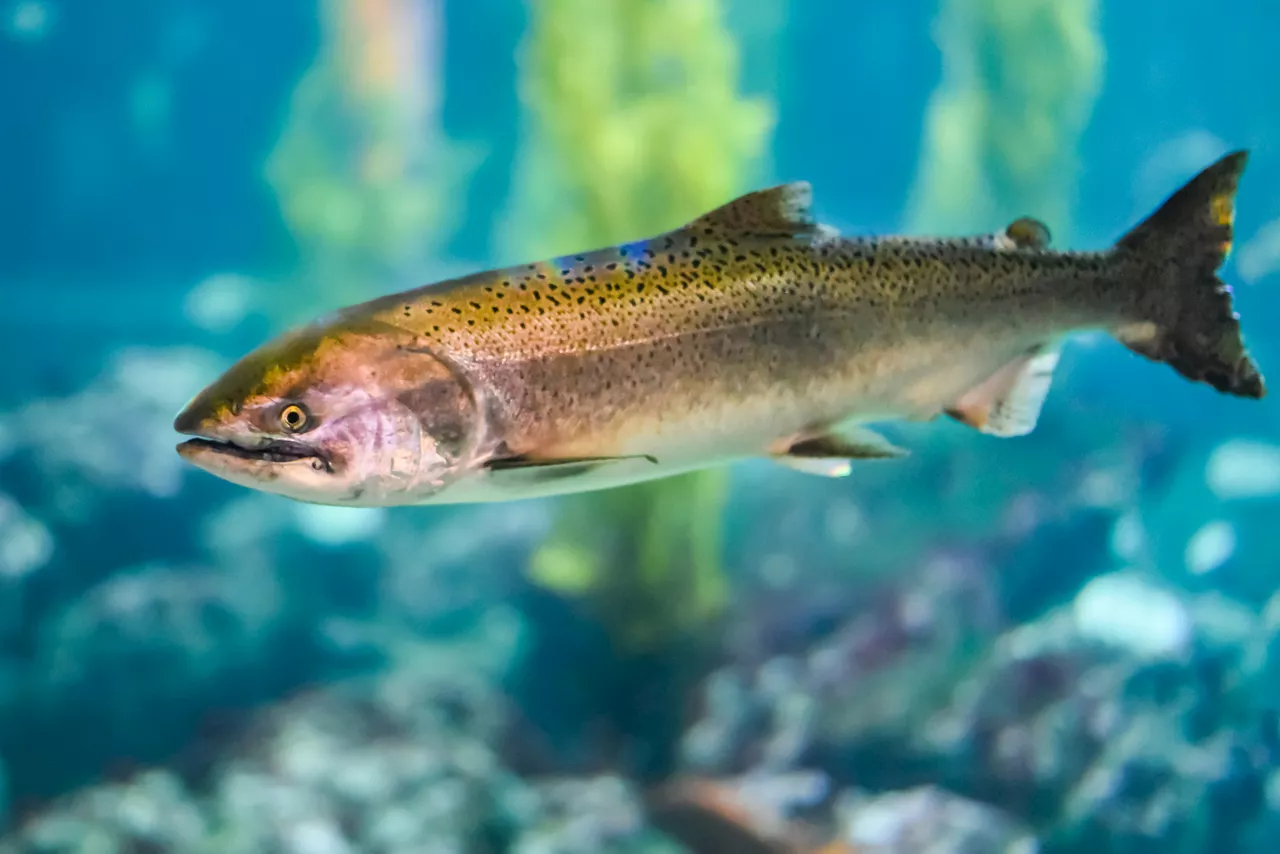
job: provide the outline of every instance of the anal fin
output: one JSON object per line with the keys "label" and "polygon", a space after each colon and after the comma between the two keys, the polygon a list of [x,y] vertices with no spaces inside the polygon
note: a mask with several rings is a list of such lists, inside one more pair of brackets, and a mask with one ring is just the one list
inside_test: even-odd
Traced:
{"label": "anal fin", "polygon": [[1035,427],[1052,382],[1053,374],[1059,360],[1059,351],[1054,348],[1044,347],[1025,354],[1005,365],[980,384],[967,392],[946,411],[952,418],[984,433],[1000,437],[1013,437],[1029,434]]}
{"label": "anal fin", "polygon": [[844,477],[851,473],[853,460],[894,459],[906,456],[909,452],[894,445],[878,433],[863,427],[848,426],[832,432],[793,438],[780,443],[772,454],[773,459],[779,463],[800,472],[828,477]]}

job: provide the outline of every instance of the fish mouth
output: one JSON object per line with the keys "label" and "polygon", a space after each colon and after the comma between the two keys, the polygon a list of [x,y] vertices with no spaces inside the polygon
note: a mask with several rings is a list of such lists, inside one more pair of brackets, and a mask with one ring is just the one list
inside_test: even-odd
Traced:
{"label": "fish mouth", "polygon": [[328,472],[333,473],[332,463],[327,454],[313,446],[297,441],[276,439],[254,447],[247,447],[228,440],[213,439],[201,437],[185,441],[177,446],[178,453],[186,458],[203,451],[245,460],[270,463],[287,463],[305,460],[310,460]]}

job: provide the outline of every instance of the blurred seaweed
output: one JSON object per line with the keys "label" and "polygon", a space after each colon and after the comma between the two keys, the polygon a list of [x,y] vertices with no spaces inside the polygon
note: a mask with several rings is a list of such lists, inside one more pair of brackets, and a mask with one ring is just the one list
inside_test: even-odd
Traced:
{"label": "blurred seaweed", "polygon": [[[267,174],[301,254],[305,279],[296,285],[324,305],[336,307],[370,298],[434,261],[464,217],[458,206],[469,176],[481,160],[479,149],[450,140],[441,129],[443,10],[442,0],[321,0],[321,41],[316,60],[295,88],[284,129],[266,165]],[[300,299],[294,289],[278,308],[283,320],[295,322],[312,318],[315,302]]]}
{"label": "blurred seaweed", "polygon": [[[522,177],[506,221],[511,255],[539,257],[622,242],[674,228],[748,188],[761,170],[774,117],[770,103],[739,95],[739,52],[717,0],[661,0],[639,4],[622,0],[550,0],[534,7],[522,62],[522,85],[532,125],[517,174]],[[720,551],[727,473],[712,471],[563,501],[555,528],[531,561],[529,577],[550,590],[588,603],[621,656],[670,656],[690,641],[696,644],[725,609],[729,593]]]}
{"label": "blurred seaweed", "polygon": [[1070,242],[1070,212],[1078,169],[1078,148],[1102,84],[1105,51],[1098,29],[1101,2],[1092,0],[942,0],[934,31],[943,60],[943,78],[928,105],[923,157],[909,209],[908,226],[912,232],[947,234],[983,227],[996,228],[1028,212],[1049,224],[1057,240]]}

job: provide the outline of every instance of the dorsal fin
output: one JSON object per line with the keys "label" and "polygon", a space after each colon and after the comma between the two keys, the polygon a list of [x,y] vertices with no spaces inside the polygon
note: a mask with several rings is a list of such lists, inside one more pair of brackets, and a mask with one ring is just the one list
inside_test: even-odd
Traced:
{"label": "dorsal fin", "polygon": [[703,228],[733,233],[775,236],[796,236],[814,233],[818,228],[812,213],[812,187],[808,181],[796,181],[748,193],[699,217],[688,224],[688,228]]}

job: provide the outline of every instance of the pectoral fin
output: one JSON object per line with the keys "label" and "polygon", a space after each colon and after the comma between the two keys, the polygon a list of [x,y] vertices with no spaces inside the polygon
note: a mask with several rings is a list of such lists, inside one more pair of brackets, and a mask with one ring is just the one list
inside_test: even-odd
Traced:
{"label": "pectoral fin", "polygon": [[829,477],[844,477],[851,473],[853,460],[888,459],[904,457],[909,452],[894,445],[878,433],[862,427],[843,427],[839,431],[787,440],[772,456],[779,463],[800,472]]}
{"label": "pectoral fin", "polygon": [[601,473],[607,469],[655,466],[659,463],[655,457],[645,455],[639,456],[578,458],[570,459],[533,459],[521,456],[501,458],[490,461],[486,466],[492,479],[504,487],[534,487],[566,479]]}
{"label": "pectoral fin", "polygon": [[986,434],[1002,437],[1011,437],[1029,434],[1034,429],[1051,385],[1054,371],[1060,358],[1057,349],[1042,348],[1022,356],[1006,365],[982,383],[965,394],[946,413],[953,418]]}

